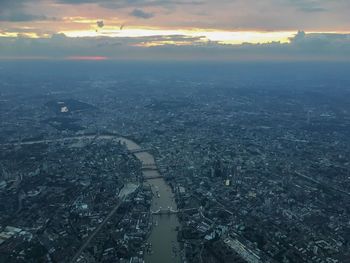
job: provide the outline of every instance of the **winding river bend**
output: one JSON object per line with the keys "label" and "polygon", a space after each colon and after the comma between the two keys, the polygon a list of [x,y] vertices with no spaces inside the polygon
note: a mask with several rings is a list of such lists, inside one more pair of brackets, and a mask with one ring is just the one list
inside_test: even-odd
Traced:
{"label": "winding river bend", "polygon": [[[177,208],[171,188],[160,175],[155,162],[153,155],[146,151],[137,152],[138,150],[142,150],[142,148],[132,140],[126,138],[113,135],[80,135],[82,136],[77,136],[54,139],[36,140],[32,140],[14,143],[8,143],[2,145],[27,145],[39,143],[65,142],[67,141],[83,139],[90,139],[94,140],[101,139],[108,139],[120,142],[125,145],[130,152],[135,151],[134,156],[141,161],[143,165],[146,165],[154,169],[143,169],[143,175],[147,184],[150,185],[154,195],[152,201],[151,210],[153,211],[170,209],[177,210]],[[153,225],[151,233],[147,242],[151,245],[150,253],[145,255],[145,259],[146,263],[180,263],[181,261],[180,248],[177,239],[177,233],[176,228],[180,225],[176,214],[166,214],[162,215],[152,215]],[[150,177],[156,177],[156,179],[147,180]]]}

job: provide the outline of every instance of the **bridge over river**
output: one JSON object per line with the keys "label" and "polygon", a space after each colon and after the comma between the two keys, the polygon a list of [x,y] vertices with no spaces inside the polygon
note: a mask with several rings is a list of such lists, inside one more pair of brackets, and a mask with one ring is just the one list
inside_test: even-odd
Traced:
{"label": "bridge over river", "polygon": [[[152,246],[152,252],[145,255],[145,263],[181,263],[181,253],[179,244],[177,240],[177,232],[176,230],[180,225],[178,221],[177,214],[182,211],[178,210],[174,199],[174,195],[169,185],[165,182],[164,178],[159,171],[154,156],[147,151],[147,149],[142,148],[133,141],[124,138],[119,141],[124,144],[125,144],[130,154],[132,154],[142,162],[142,170],[143,176],[147,184],[151,187],[153,193],[157,192],[159,196],[152,199],[151,210],[152,215],[154,216],[167,214],[169,216],[159,216],[157,219],[157,224],[153,224],[152,230],[148,241]],[[162,210],[162,207],[167,207],[171,208],[166,211]]]}
{"label": "bridge over river", "polygon": [[168,215],[182,213],[192,211],[198,211],[198,208],[181,209],[174,210],[173,208],[169,207],[167,208],[169,209],[161,209],[161,208],[155,211],[151,211],[151,214],[154,215]]}
{"label": "bridge over river", "polygon": [[[118,135],[108,134],[89,134],[70,137],[22,141],[2,144],[2,146],[28,145],[32,144],[43,143],[47,144],[52,143],[69,143],[75,140],[110,140],[121,143],[127,147],[128,151],[141,161],[142,165],[142,171],[143,175],[153,192],[158,192],[161,197],[152,199],[151,210],[155,211],[161,210],[161,207],[172,207],[173,209],[169,216],[158,218],[158,224],[153,226],[148,242],[152,245],[152,253],[145,255],[145,263],[181,263],[181,255],[179,244],[177,240],[177,233],[176,229],[179,225],[177,214],[182,210],[178,210],[174,199],[174,195],[170,187],[159,172],[154,157],[147,150],[139,146],[136,142]],[[81,254],[86,248],[90,242],[114,213],[122,202],[124,198],[120,198],[116,204],[115,208],[108,214],[104,221],[82,245],[70,262],[77,262]],[[160,211],[158,214],[164,213]]]}

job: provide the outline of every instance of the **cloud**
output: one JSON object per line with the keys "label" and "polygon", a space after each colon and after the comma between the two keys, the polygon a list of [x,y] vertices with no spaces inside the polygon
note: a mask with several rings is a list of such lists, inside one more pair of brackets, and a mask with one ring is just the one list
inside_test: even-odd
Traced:
{"label": "cloud", "polygon": [[302,31],[299,31],[294,38],[291,39],[290,46],[294,49],[304,54],[315,55],[330,55],[328,56],[336,55],[340,57],[344,57],[346,59],[350,59],[350,34],[336,34],[330,33],[322,34],[318,33],[306,34]]}
{"label": "cloud", "polygon": [[185,5],[199,5],[204,3],[204,1],[198,0],[120,0],[116,1],[112,0],[55,0],[58,2],[68,4],[97,4],[103,7],[110,8],[119,8],[138,7],[157,6],[161,6],[166,7],[164,6]]}
{"label": "cloud", "polygon": [[0,21],[15,22],[19,22],[38,21],[48,20],[52,20],[55,18],[49,18],[43,15],[34,15],[22,12],[14,11],[7,13],[0,13]]}
{"label": "cloud", "polygon": [[104,21],[102,20],[98,21],[96,23],[99,28],[103,28],[104,26]]}
{"label": "cloud", "polygon": [[49,18],[44,15],[39,15],[28,13],[25,9],[25,4],[31,1],[21,0],[16,1],[6,0],[0,0],[0,21],[15,22],[24,22],[28,21],[45,20],[51,19],[53,18]]}
{"label": "cloud", "polygon": [[[350,34],[306,34],[301,31],[289,42],[284,44],[277,42],[265,44],[224,45],[214,41],[207,41],[202,37],[191,37],[179,35],[125,38],[110,38],[106,37],[94,38],[69,38],[62,34],[54,35],[50,38],[45,38],[33,39],[23,37],[19,38],[0,38],[0,58],[12,57],[49,57],[53,59],[61,59],[73,56],[101,56],[113,59],[140,60],[227,60],[231,61],[240,60],[281,60],[288,61],[301,60],[350,61]],[[161,44],[160,46],[147,45],[152,43]]]}
{"label": "cloud", "polygon": [[308,6],[310,7],[304,6],[306,7],[300,7],[299,10],[306,12],[323,12],[327,11],[327,9],[320,7],[316,7]]}
{"label": "cloud", "polygon": [[129,14],[131,15],[138,18],[149,19],[155,16],[154,15],[153,13],[149,13],[144,11],[140,9],[135,9]]}
{"label": "cloud", "polygon": [[323,12],[327,11],[327,9],[323,7],[324,1],[320,0],[288,0],[290,4],[296,6],[297,10],[304,12],[310,12],[308,13],[319,12]]}
{"label": "cloud", "polygon": [[[333,31],[346,30],[350,22],[347,12],[350,7],[350,1],[344,0],[333,1],[321,0],[266,0],[262,1],[250,0],[236,0],[232,1],[226,0],[106,0],[0,0],[0,19],[8,22],[38,20],[51,20],[51,15],[61,19],[61,23],[44,23],[47,30],[59,32],[71,28],[77,29],[79,25],[71,25],[75,22],[63,18],[72,17],[80,17],[94,21],[103,17],[106,21],[117,20],[130,26],[172,28],[194,28],[251,31],[289,31],[301,28],[310,31]],[[134,9],[141,10],[148,14],[156,14],[155,18],[141,20],[142,16],[129,16]],[[34,27],[33,24],[28,23],[28,27]],[[109,22],[110,27],[114,22]]]}

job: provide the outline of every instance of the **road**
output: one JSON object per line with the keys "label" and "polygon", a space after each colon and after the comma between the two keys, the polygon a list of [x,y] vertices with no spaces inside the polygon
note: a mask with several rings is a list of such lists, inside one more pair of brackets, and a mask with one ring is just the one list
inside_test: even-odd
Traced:
{"label": "road", "polygon": [[73,257],[71,261],[71,263],[75,263],[81,254],[88,246],[91,241],[116,212],[127,196],[133,193],[138,189],[139,185],[136,185],[132,183],[128,183],[121,189],[119,194],[118,197],[118,201],[116,205],[103,221],[93,232],[87,239]]}
{"label": "road", "polygon": [[0,145],[3,146],[8,146],[25,145],[29,145],[42,143],[46,143],[61,142],[73,140],[78,139],[93,139],[97,138],[101,139],[112,139],[119,138],[124,139],[123,137],[111,135],[100,135],[102,136],[96,135],[82,135],[80,136],[75,136],[60,138],[53,139],[39,140],[19,141],[21,142],[5,143]]}
{"label": "road", "polygon": [[73,257],[71,261],[69,262],[74,263],[75,263],[83,251],[87,248],[91,241],[98,233],[110,219],[116,212],[120,206],[122,204],[125,197],[123,197],[123,199],[118,200],[118,202],[117,204],[113,209],[107,216],[103,221],[93,232],[86,240]]}

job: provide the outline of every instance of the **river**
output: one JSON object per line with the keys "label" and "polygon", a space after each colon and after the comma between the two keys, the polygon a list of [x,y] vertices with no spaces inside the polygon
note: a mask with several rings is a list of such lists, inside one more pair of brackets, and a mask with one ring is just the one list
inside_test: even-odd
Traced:
{"label": "river", "polygon": [[[181,262],[180,249],[177,239],[177,233],[176,228],[180,225],[176,214],[170,214],[168,215],[153,215],[153,224],[152,231],[147,242],[153,246],[151,248],[152,252],[145,255],[145,263],[177,263]],[[177,208],[172,190],[162,177],[157,179],[147,180],[147,184],[151,186],[153,193],[155,194],[152,201],[151,210],[156,211],[160,209],[168,209],[168,206],[174,210],[177,210]],[[139,153],[135,153],[135,157],[140,160],[144,164],[150,165],[156,167],[155,159],[149,152],[141,152]],[[129,151],[138,150],[142,148],[133,141],[123,138],[118,138],[121,142],[125,144]],[[152,177],[157,177],[161,175],[158,170],[143,170],[143,174],[145,178]]]}
{"label": "river", "polygon": [[[145,263],[180,263],[181,261],[180,248],[177,239],[177,233],[176,228],[180,225],[176,214],[166,214],[164,215],[152,215],[152,221],[153,223],[152,230],[147,242],[151,244],[151,253],[145,254]],[[170,208],[177,211],[177,207],[174,199],[174,195],[169,185],[165,182],[164,178],[158,178],[156,179],[146,180],[146,184],[150,185],[154,194],[152,201],[151,208],[152,211],[156,211],[160,209],[166,209]],[[68,137],[64,138],[40,140],[33,140],[22,142],[2,144],[5,145],[27,145],[39,143],[64,142],[76,139],[109,139],[119,141],[126,146],[129,151],[139,150],[143,149],[133,141],[125,138],[111,135],[102,135],[98,136],[94,135],[82,135],[80,136]],[[148,169],[143,170],[143,174],[144,178],[153,177],[159,177],[160,175],[156,165],[154,157],[148,152],[140,152],[133,155],[142,162],[141,163],[156,168],[152,170]]]}

